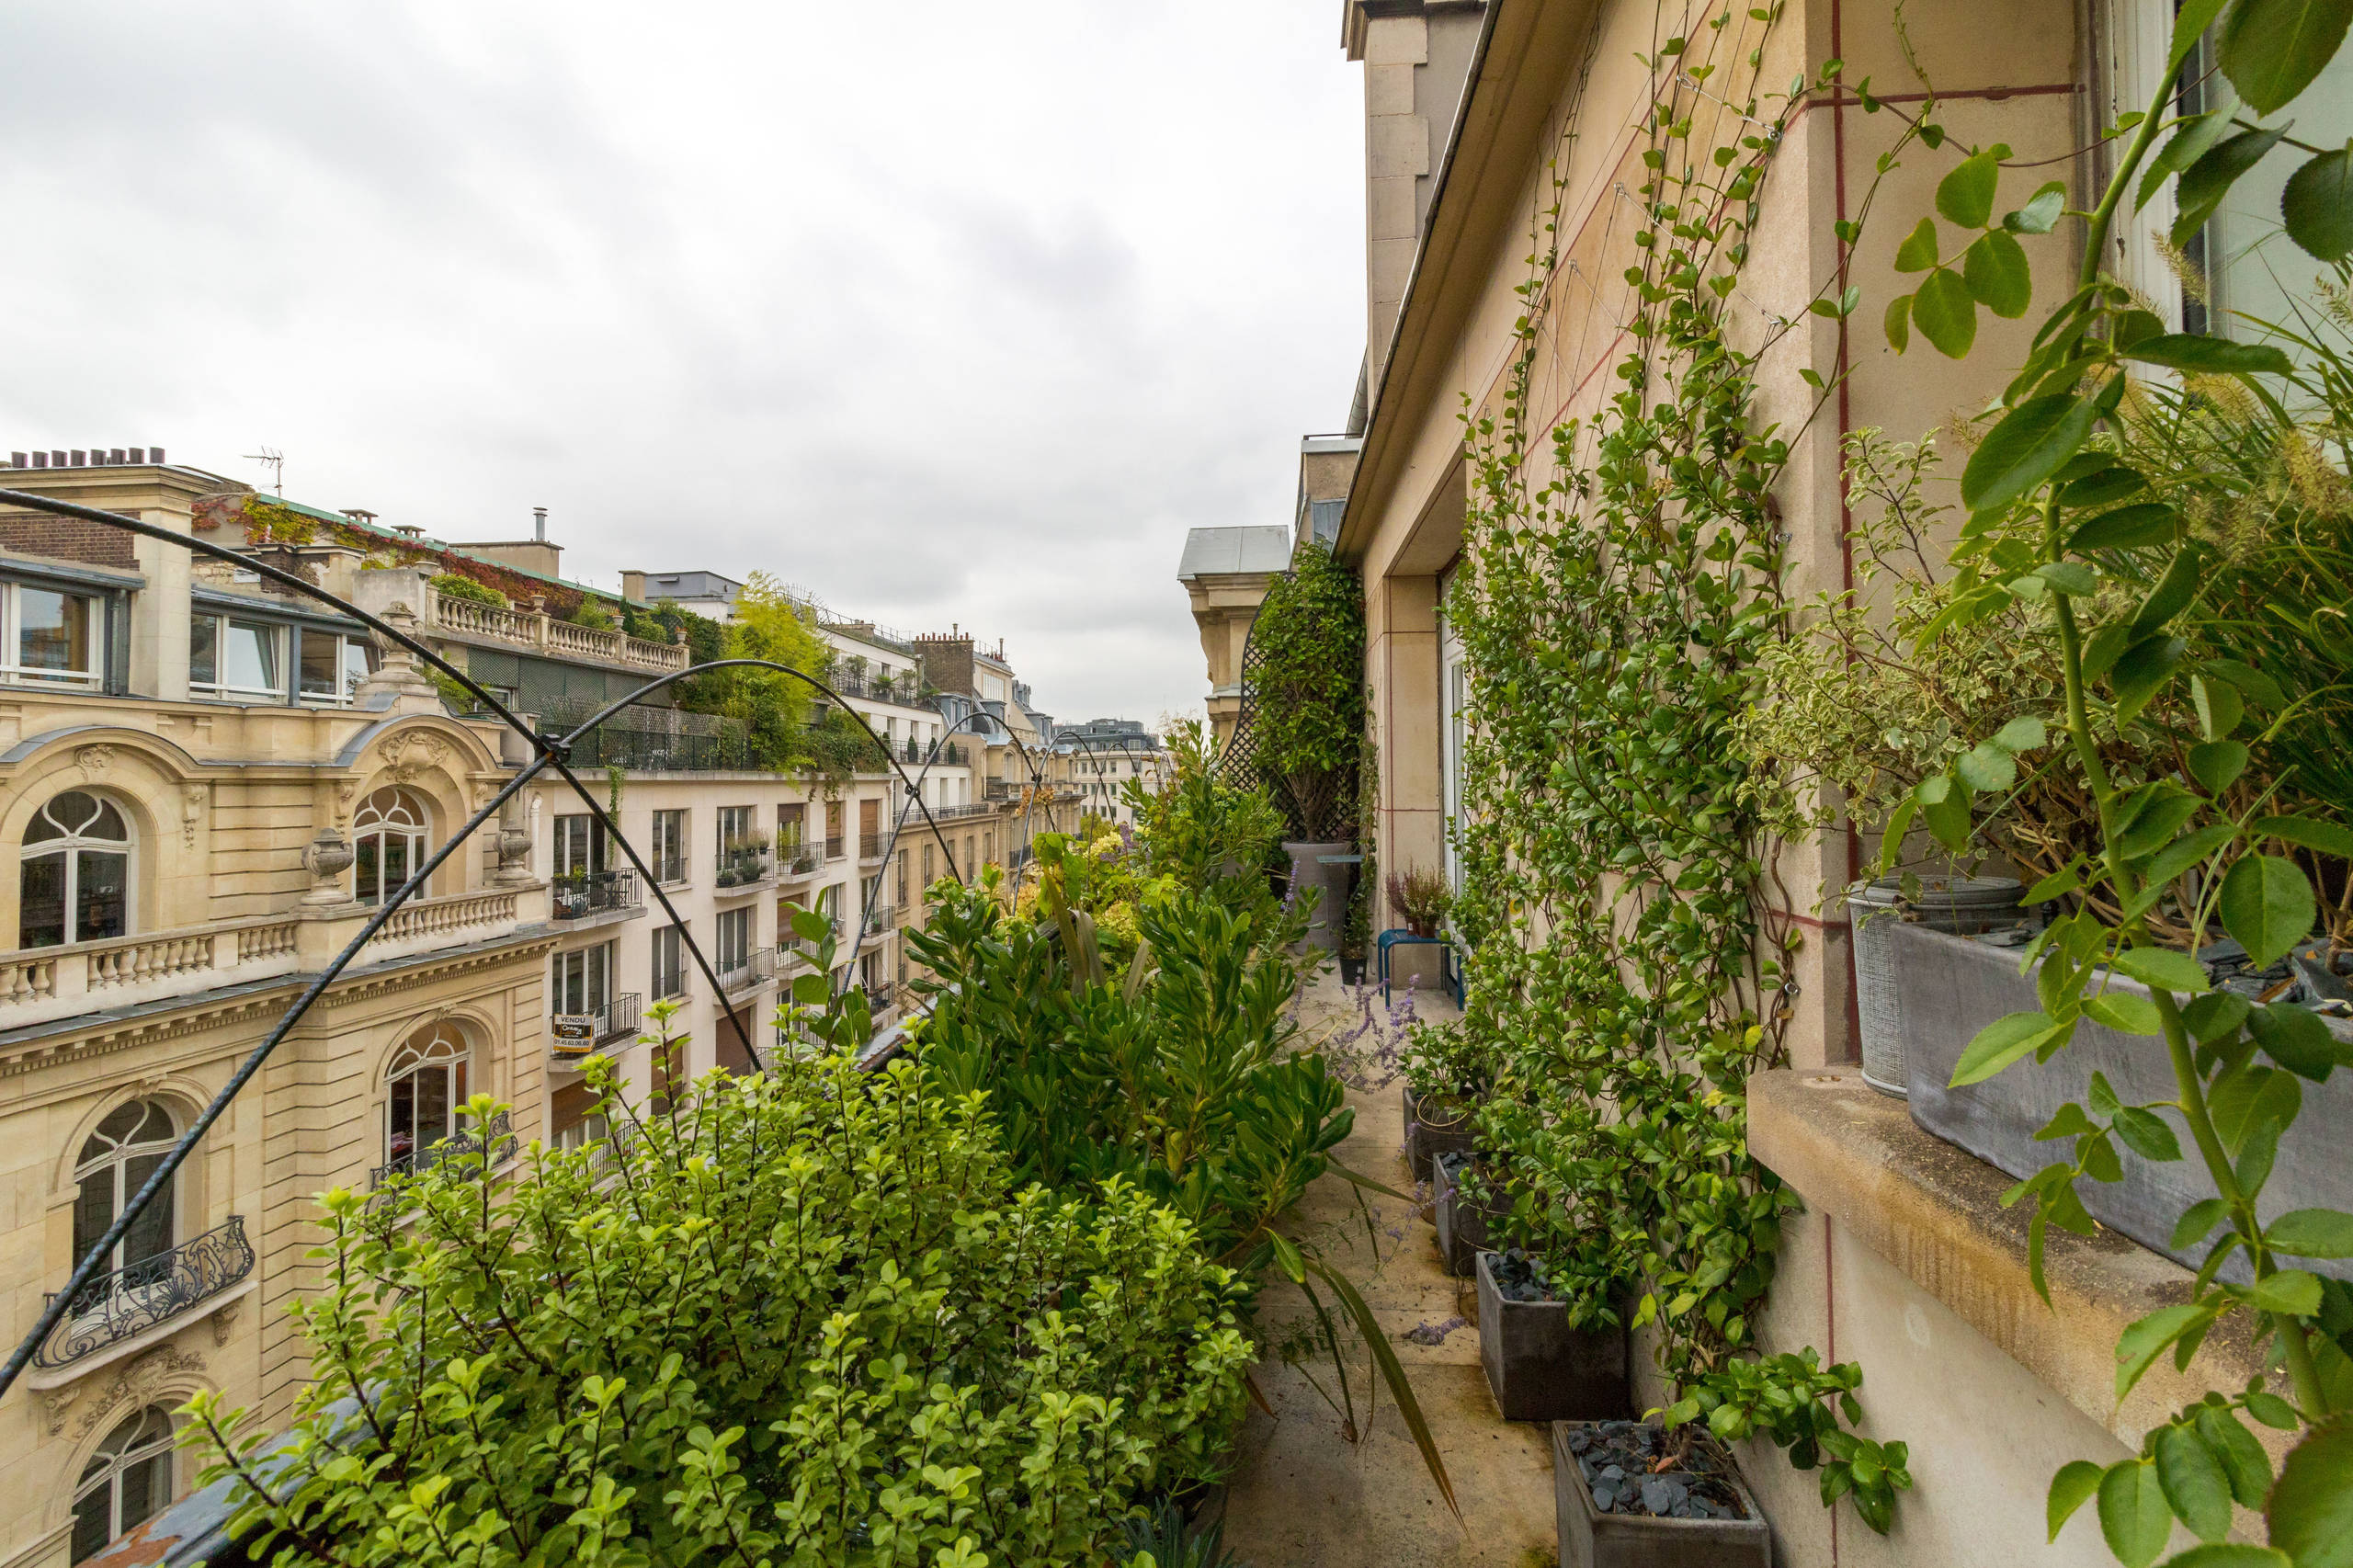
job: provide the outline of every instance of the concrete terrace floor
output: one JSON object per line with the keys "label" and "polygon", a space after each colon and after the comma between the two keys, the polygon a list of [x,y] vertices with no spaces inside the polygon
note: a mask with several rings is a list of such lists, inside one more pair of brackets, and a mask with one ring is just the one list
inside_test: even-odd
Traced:
{"label": "concrete terrace floor", "polygon": [[[1464,1564],[1547,1568],[1556,1561],[1552,1471],[1547,1426],[1502,1421],[1483,1381],[1472,1286],[1443,1272],[1427,1210],[1367,1191],[1380,1252],[1374,1255],[1351,1185],[1328,1175],[1308,1191],[1287,1231],[1314,1243],[1364,1295],[1410,1378],[1462,1508],[1461,1523],[1448,1510],[1385,1387],[1365,1441],[1346,1441],[1341,1417],[1271,1348],[1285,1330],[1310,1314],[1302,1293],[1284,1281],[1263,1292],[1259,1324],[1262,1357],[1254,1377],[1277,1415],[1253,1408],[1239,1449],[1225,1508],[1227,1545],[1247,1568],[1402,1568]],[[1350,1137],[1334,1152],[1340,1164],[1403,1192],[1415,1190],[1403,1151],[1403,1079],[1374,1092],[1349,1094],[1357,1117]],[[1302,1021],[1311,1039],[1357,1019],[1356,999],[1328,972],[1302,1001]],[[1352,1355],[1351,1377],[1361,1420],[1370,1360],[1360,1343]],[[1456,1017],[1450,999],[1421,997],[1418,1010],[1425,1019]],[[1418,1327],[1441,1328],[1462,1319],[1432,1346],[1404,1337]],[[1334,1385],[1329,1357],[1308,1364],[1328,1390]]]}

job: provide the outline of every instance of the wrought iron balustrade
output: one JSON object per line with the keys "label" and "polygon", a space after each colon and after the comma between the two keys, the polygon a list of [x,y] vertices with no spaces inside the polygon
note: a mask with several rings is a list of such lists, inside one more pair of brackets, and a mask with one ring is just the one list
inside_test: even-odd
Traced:
{"label": "wrought iron balustrade", "polygon": [[491,1118],[479,1132],[461,1132],[401,1156],[370,1171],[369,1187],[380,1188],[391,1181],[420,1175],[450,1157],[489,1153],[489,1165],[494,1166],[514,1156],[516,1145],[509,1111],[500,1111]]}
{"label": "wrought iron balustrade", "polygon": [[748,846],[738,846],[721,850],[717,858],[715,874],[717,886],[723,889],[756,887],[770,878],[773,863],[767,849]]}
{"label": "wrought iron balustrade", "polygon": [[551,887],[551,915],[556,921],[580,919],[595,914],[642,908],[642,892],[637,873],[632,868],[615,870],[591,871],[559,874]]}
{"label": "wrought iron balustrade", "polygon": [[825,849],[825,858],[831,860],[844,858],[846,852],[847,838],[842,835],[830,835],[824,840]]}
{"label": "wrought iron balustrade", "polygon": [[237,1285],[250,1274],[256,1259],[241,1216],[231,1216],[222,1225],[166,1251],[93,1278],[75,1295],[68,1311],[36,1355],[33,1364],[43,1369],[58,1369],[166,1322]]}
{"label": "wrought iron balustrade", "polygon": [[731,994],[756,988],[774,976],[772,949],[762,948],[733,959],[722,955],[714,965],[722,990]]}
{"label": "wrought iron balustrade", "polygon": [[822,846],[797,840],[779,846],[776,852],[779,870],[784,876],[797,878],[813,874],[821,869],[824,860]]}

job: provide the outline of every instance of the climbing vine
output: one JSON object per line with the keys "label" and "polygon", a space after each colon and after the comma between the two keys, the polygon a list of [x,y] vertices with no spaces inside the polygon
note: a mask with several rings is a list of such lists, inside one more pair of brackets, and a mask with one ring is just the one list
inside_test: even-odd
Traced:
{"label": "climbing vine", "polygon": [[[1463,560],[1444,608],[1463,645],[1476,723],[1465,741],[1459,840],[1466,878],[1455,921],[1472,949],[1466,1017],[1451,1051],[1491,1087],[1481,1119],[1514,1205],[1507,1228],[1585,1324],[1650,1328],[1674,1426],[1703,1420],[1718,1437],[1770,1437],[1801,1469],[1820,1466],[1824,1504],[1849,1494],[1868,1525],[1884,1531],[1907,1475],[1904,1445],[1858,1437],[1859,1369],[1823,1365],[1814,1351],[1765,1356],[1754,1322],[1772,1281],[1790,1194],[1746,1151],[1744,1085],[1750,1073],[1782,1062],[1790,937],[1764,916],[1770,849],[1728,731],[1750,699],[1763,653],[1791,635],[1775,491],[1796,436],[1757,416],[1759,360],[1806,317],[1760,319],[1732,308],[1782,132],[1808,95],[1835,90],[1836,62],[1776,94],[1756,82],[1774,8],[1723,10],[1647,56],[1657,89],[1642,128],[1643,179],[1608,220],[1633,231],[1614,392],[1594,414],[1554,423],[1530,407],[1554,302],[1570,284],[1586,289],[1591,322],[1605,303],[1562,258],[1563,178],[1537,220],[1515,356],[1494,403],[1464,411],[1471,472]],[[1843,325],[1859,297],[1836,279],[1809,309]],[[1837,379],[1802,371],[1818,411]]]}

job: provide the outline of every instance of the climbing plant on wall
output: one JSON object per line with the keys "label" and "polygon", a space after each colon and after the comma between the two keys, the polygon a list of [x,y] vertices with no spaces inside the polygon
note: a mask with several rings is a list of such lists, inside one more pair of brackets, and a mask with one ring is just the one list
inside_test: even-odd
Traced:
{"label": "climbing plant on wall", "polygon": [[[1665,1418],[1733,1438],[1768,1436],[1802,1468],[1820,1466],[1824,1504],[1850,1494],[1866,1523],[1883,1531],[1907,1477],[1904,1445],[1858,1437],[1859,1369],[1759,1349],[1755,1319],[1772,1281],[1789,1195],[1746,1152],[1744,1081],[1781,1060],[1788,939],[1761,915],[1768,851],[1726,730],[1748,701],[1761,651],[1790,634],[1775,487],[1790,457],[1789,435],[1756,414],[1759,360],[1802,323],[1733,305],[1781,134],[1807,96],[1836,87],[1836,64],[1775,93],[1756,80],[1775,8],[1727,8],[1650,55],[1657,97],[1642,125],[1643,181],[1608,223],[1631,244],[1624,320],[1562,260],[1563,185],[1538,219],[1515,358],[1493,402],[1464,413],[1472,471],[1463,563],[1444,606],[1467,655],[1474,725],[1465,745],[1459,840],[1466,879],[1455,919],[1473,949],[1464,1033],[1495,1087],[1482,1118],[1515,1199],[1509,1228],[1536,1256],[1548,1284],[1586,1324],[1646,1326],[1672,1396]],[[1529,401],[1548,349],[1580,376],[1582,345],[1623,325],[1611,396],[1591,415],[1555,422]],[[1811,302],[1810,314],[1842,323],[1859,301],[1836,280]],[[1836,379],[1803,371],[1816,410]],[[1587,324],[1552,318],[1568,288]],[[1840,240],[1859,233],[1868,194]]]}

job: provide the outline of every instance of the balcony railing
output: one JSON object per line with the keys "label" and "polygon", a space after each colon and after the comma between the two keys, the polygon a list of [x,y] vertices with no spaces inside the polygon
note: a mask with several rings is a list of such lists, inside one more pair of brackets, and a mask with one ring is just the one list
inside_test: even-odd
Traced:
{"label": "balcony railing", "polygon": [[611,998],[604,1006],[586,1013],[552,1015],[550,1020],[551,1050],[558,1058],[576,1058],[592,1054],[596,1048],[625,1037],[635,1037],[641,1027],[641,996],[637,994],[626,994]]}
{"label": "balcony railing", "polygon": [[984,789],[984,798],[991,801],[1006,801],[1013,798],[1014,787],[1012,781],[998,778],[985,780]]}
{"label": "balcony railing", "polygon": [[466,639],[537,649],[559,657],[569,656],[663,674],[688,667],[690,650],[682,642],[665,643],[631,637],[620,631],[577,626],[536,610],[519,610],[442,596],[427,581],[423,586],[421,621],[429,629]]}
{"label": "balcony railing", "polygon": [[797,879],[813,875],[822,869],[824,858],[822,845],[795,841],[779,846],[776,853],[779,874],[787,879]]}
{"label": "balcony railing", "polygon": [[724,957],[714,966],[722,990],[731,996],[754,989],[774,978],[773,950],[763,948],[730,960]]}
{"label": "balcony railing", "polygon": [[768,850],[750,847],[722,848],[714,864],[716,885],[722,889],[747,890],[760,886],[773,879],[774,866]]}
{"label": "balcony railing", "polygon": [[843,835],[830,835],[824,841],[824,852],[826,860],[837,860],[845,858],[846,854],[847,838]]}
{"label": "balcony railing", "polygon": [[42,1369],[57,1369],[161,1324],[239,1284],[250,1274],[256,1260],[241,1216],[231,1216],[222,1225],[167,1251],[90,1280],[76,1296],[70,1310],[36,1353],[34,1365]]}
{"label": "balcony railing", "polygon": [[885,903],[870,910],[865,927],[870,938],[887,934],[895,928],[897,911],[895,905]]}
{"label": "balcony railing", "polygon": [[870,1008],[876,1013],[892,1006],[894,990],[893,983],[887,980],[862,983],[861,988],[868,997]]}
{"label": "balcony railing", "polygon": [[460,1132],[420,1150],[403,1154],[370,1171],[369,1187],[380,1188],[391,1181],[423,1174],[445,1160],[455,1156],[483,1153],[487,1146],[492,1167],[504,1163],[514,1155],[516,1145],[509,1112],[500,1111],[490,1119],[480,1133]]}
{"label": "balcony railing", "polygon": [[871,864],[883,858],[889,840],[887,835],[879,831],[870,833],[861,833],[859,843],[859,858],[862,863]]}
{"label": "balcony railing", "polygon": [[551,885],[551,914],[558,921],[576,920],[598,914],[642,908],[642,891],[635,869],[624,869],[559,874]]}
{"label": "balcony railing", "polygon": [[[992,800],[954,805],[935,805],[928,808],[930,820],[942,823],[969,817],[995,814],[1000,811],[1000,804]],[[924,809],[910,803],[902,809],[902,822],[920,827],[926,821]]]}

